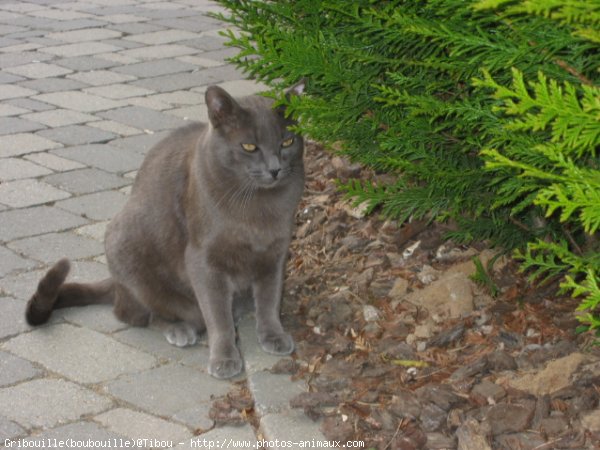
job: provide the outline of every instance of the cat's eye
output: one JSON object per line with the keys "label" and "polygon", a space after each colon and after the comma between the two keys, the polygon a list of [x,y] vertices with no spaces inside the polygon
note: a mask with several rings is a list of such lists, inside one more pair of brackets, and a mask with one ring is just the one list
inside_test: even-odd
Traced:
{"label": "cat's eye", "polygon": [[290,147],[294,142],[294,138],[290,138],[285,140],[284,140],[281,145],[283,148]]}
{"label": "cat's eye", "polygon": [[257,150],[257,146],[254,144],[246,143],[242,143],[241,145],[244,150],[248,152],[253,152]]}

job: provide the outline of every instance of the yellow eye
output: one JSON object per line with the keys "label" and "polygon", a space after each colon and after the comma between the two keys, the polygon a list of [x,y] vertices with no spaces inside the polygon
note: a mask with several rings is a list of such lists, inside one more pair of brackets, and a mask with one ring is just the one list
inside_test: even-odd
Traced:
{"label": "yellow eye", "polygon": [[291,146],[294,142],[294,138],[290,138],[285,140],[281,144],[283,148],[285,148]]}
{"label": "yellow eye", "polygon": [[248,152],[253,152],[257,150],[257,146],[255,144],[243,143],[241,145],[244,150]]}

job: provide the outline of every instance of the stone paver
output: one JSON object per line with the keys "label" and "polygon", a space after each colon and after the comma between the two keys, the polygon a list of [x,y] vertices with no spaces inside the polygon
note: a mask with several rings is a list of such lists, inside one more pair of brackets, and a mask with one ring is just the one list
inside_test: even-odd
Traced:
{"label": "stone paver", "polygon": [[[259,436],[273,440],[323,440],[317,425],[287,405],[289,398],[307,388],[303,383],[268,371],[280,358],[265,354],[257,345],[254,317],[243,318],[238,328],[246,372],[232,381],[217,380],[206,374],[209,354],[205,335],[191,348],[176,348],[167,343],[161,331],[169,324],[157,322],[146,328],[134,328],[114,318],[111,304],[56,310],[44,326],[32,327],[25,322],[24,308],[49,266],[64,255],[72,261],[68,281],[82,282],[102,280],[109,276],[102,241],[107,224],[123,205],[146,152],[175,128],[207,117],[204,95],[209,84],[218,84],[234,95],[249,95],[267,87],[244,79],[243,74],[226,62],[238,50],[224,46],[224,39],[219,33],[226,25],[205,14],[222,9],[209,0],[103,0],[65,2],[44,0],[0,2],[0,446],[12,446],[31,447],[45,439],[73,439],[84,447],[87,440],[108,442],[107,448],[193,448],[230,442],[232,448],[250,448]],[[237,383],[246,383],[255,398],[259,430],[249,425],[216,427],[209,414],[213,398],[226,394]],[[247,441],[247,447],[233,444],[234,440]]]}

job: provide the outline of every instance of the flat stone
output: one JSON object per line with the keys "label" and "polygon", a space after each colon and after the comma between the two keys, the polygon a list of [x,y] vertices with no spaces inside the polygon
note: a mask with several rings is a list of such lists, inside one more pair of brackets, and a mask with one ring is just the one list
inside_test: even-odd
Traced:
{"label": "flat stone", "polygon": [[194,54],[198,52],[198,50],[190,47],[174,44],[167,44],[163,45],[155,45],[121,51],[120,54],[126,57],[132,58],[139,61],[172,58],[179,56]]}
{"label": "flat stone", "polygon": [[142,96],[153,94],[154,91],[139,87],[125,84],[112,84],[114,85],[101,86],[85,89],[85,91],[91,94],[113,99],[123,99],[131,97]]}
{"label": "flat stone", "polygon": [[133,106],[117,109],[98,114],[102,117],[141,129],[147,129],[155,131],[170,129],[186,125],[185,121],[150,109]]}
{"label": "flat stone", "polygon": [[[283,358],[280,356],[272,355],[264,352],[258,343],[256,332],[256,322],[254,315],[250,314],[241,319],[237,327],[240,344],[240,349],[244,359],[245,365],[245,369],[248,374],[259,373],[263,373],[263,371],[269,370],[278,362]],[[297,391],[294,395],[298,393]]]}
{"label": "flat stone", "polygon": [[114,70],[119,73],[132,75],[136,77],[143,78],[153,77],[189,71],[196,69],[196,65],[173,59],[163,59],[159,60],[151,61],[117,67]]}
{"label": "flat stone", "polygon": [[0,227],[0,241],[6,241],[16,239],[22,237],[29,236],[56,231],[65,230],[88,223],[85,219],[66,212],[54,207],[44,206],[37,207],[5,211],[0,212],[0,223],[2,223],[2,227]]}
{"label": "flat stone", "polygon": [[115,51],[119,50],[119,47],[98,42],[81,42],[83,43],[78,43],[56,46],[44,47],[39,51],[62,57],[67,57],[86,56],[103,53]]}
{"label": "flat stone", "polygon": [[61,147],[61,144],[39,136],[31,134],[14,134],[2,137],[2,145],[0,148],[0,157],[15,156]]}
{"label": "flat stone", "polygon": [[209,352],[205,336],[201,337],[202,340],[193,346],[182,348],[174,346],[168,343],[161,330],[154,325],[150,328],[145,328],[133,327],[123,331],[113,334],[114,338],[126,344],[152,354],[161,358],[176,362],[205,371],[208,365],[209,356]]}
{"label": "flat stone", "polygon": [[[8,337],[13,336],[26,331],[30,329],[29,325],[26,324],[24,312],[25,312],[25,302],[7,297],[0,297],[0,314],[3,319],[0,322],[0,339],[4,339]],[[31,285],[28,295],[31,295],[35,289],[35,285]]]}
{"label": "flat stone", "polygon": [[60,92],[44,94],[34,97],[37,100],[59,106],[59,107],[83,112],[94,112],[107,110],[117,108],[123,106],[123,103],[97,96],[77,91],[67,91],[65,92]]}
{"label": "flat stone", "polygon": [[[0,436],[4,437],[3,444],[6,447],[2,447],[7,449],[5,440],[12,440],[20,436],[25,435],[25,431],[22,427],[0,415]],[[16,444],[16,440],[14,445],[19,445]]]}
{"label": "flat stone", "polygon": [[0,246],[0,276],[3,276],[13,271],[21,269],[28,269],[36,266],[36,263],[30,260],[25,259],[2,246]]}
{"label": "flat stone", "polygon": [[214,421],[208,417],[211,408],[210,404],[204,403],[179,412],[173,416],[173,419],[184,424],[193,429],[203,431],[212,429],[214,426]]}
{"label": "flat stone", "polygon": [[[135,76],[125,74],[107,70],[92,70],[85,72],[79,72],[69,76],[69,78],[94,86],[99,86],[112,84],[135,80]],[[120,68],[116,68],[116,70],[121,73]]]}
{"label": "flat stone", "polygon": [[0,100],[12,99],[13,98],[26,97],[37,94],[37,91],[21,87],[17,85],[9,84],[2,84],[0,87]]}
{"label": "flat stone", "polygon": [[51,93],[63,91],[77,90],[86,87],[87,85],[71,79],[65,78],[55,78],[45,78],[26,81],[19,83],[21,86],[35,90],[41,93]]}
{"label": "flat stone", "polygon": [[54,109],[56,107],[46,103],[28,98],[13,98],[15,99],[6,100],[5,103],[14,106],[26,109],[32,111],[45,111]]}
{"label": "flat stone", "polygon": [[97,424],[92,422],[82,421],[54,428],[50,430],[46,430],[32,437],[31,440],[38,441],[55,442],[66,441],[67,439],[72,440],[75,448],[85,448],[88,442],[108,443],[113,445],[100,447],[103,449],[118,449],[123,448],[119,445],[123,436],[108,431]]}
{"label": "flat stone", "polygon": [[163,30],[149,33],[127,36],[126,39],[148,45],[158,45],[167,44],[184,40],[193,39],[197,37],[197,34],[192,32],[181,30],[175,30],[171,29],[169,30]]}
{"label": "flat stone", "polygon": [[29,110],[22,108],[21,108],[7,104],[0,104],[0,116],[6,117],[7,116],[12,116],[21,115],[25,114],[29,112]]}
{"label": "flat stone", "polygon": [[93,115],[67,109],[60,108],[52,110],[32,113],[23,115],[22,118],[43,124],[49,127],[61,127],[63,126],[91,122],[95,121],[99,119]]}
{"label": "flat stone", "polygon": [[16,117],[0,117],[0,135],[4,135],[18,133],[30,132],[40,130],[46,128],[43,125]]}
{"label": "flat stone", "polygon": [[61,201],[55,204],[60,208],[94,220],[105,220],[114,217],[123,207],[126,201],[126,196],[116,191],[106,191],[85,195]]}
{"label": "flat stone", "polygon": [[305,391],[304,382],[291,382],[289,375],[283,375],[273,374],[266,371],[250,374],[248,378],[248,384],[255,401],[255,410],[262,416],[271,413],[275,413],[288,410],[290,409],[289,402],[292,398]]}
{"label": "flat stone", "polygon": [[108,408],[112,403],[110,399],[101,396],[89,390],[67,381],[58,379],[40,379],[22,383],[13,387],[0,389],[0,405],[13,405],[9,408],[3,408],[3,414],[9,419],[26,428],[37,427],[53,427],[62,423],[79,419],[82,415],[98,413]]}
{"label": "flat stone", "polygon": [[142,156],[134,152],[121,149],[108,145],[88,145],[86,146],[74,147],[57,150],[55,154],[62,157],[73,160],[110,172],[125,172],[137,169],[141,164],[143,160]]}
{"label": "flat stone", "polygon": [[221,66],[199,70],[188,73],[181,73],[138,80],[131,83],[158,92],[168,92],[193,88],[219,83],[225,81],[235,80],[243,78],[242,74],[230,66]]}
{"label": "flat stone", "polygon": [[32,79],[36,79],[54,77],[67,74],[72,72],[72,70],[53,64],[39,62],[41,63],[33,63],[7,68],[5,70],[11,73]]}
{"label": "flat stone", "polygon": [[235,97],[239,97],[258,94],[258,93],[268,91],[270,87],[262,83],[249,80],[243,80],[235,80],[223,82],[217,85],[221,87],[227,91],[231,95]]}
{"label": "flat stone", "polygon": [[95,417],[95,420],[99,422],[109,430],[113,432],[131,439],[140,440],[166,441],[177,442],[182,440],[189,439],[192,435],[188,429],[180,425],[172,423],[154,416],[124,408],[117,408]]}
{"label": "flat stone", "polygon": [[197,66],[197,67],[206,68],[216,67],[226,65],[226,62],[222,60],[215,60],[200,56],[183,56],[177,58],[177,60]]}
{"label": "flat stone", "polygon": [[130,136],[139,135],[143,131],[136,128],[131,127],[114,121],[106,120],[101,120],[89,124],[89,126],[110,132],[117,135],[122,136]]}
{"label": "flat stone", "polygon": [[[85,167],[83,164],[73,161],[45,152],[40,152],[27,155],[24,158],[42,166],[46,167],[55,171],[62,172],[68,171]],[[46,180],[50,184],[55,184],[47,180]]]}
{"label": "flat stone", "polygon": [[28,361],[5,352],[0,351],[0,387],[3,387],[36,377],[41,374],[41,371],[34,366]]}
{"label": "flat stone", "polygon": [[100,170],[92,168],[71,171],[64,173],[55,174],[45,177],[43,181],[56,187],[74,194],[83,194],[122,187],[131,183],[131,181],[110,173]]}
{"label": "flat stone", "polygon": [[[180,412],[196,406],[201,403],[209,403],[212,397],[226,394],[230,387],[229,383],[214,378],[198,369],[192,368],[177,364],[170,364],[144,372],[122,376],[117,380],[108,382],[105,386],[105,390],[112,395],[132,404],[145,411],[163,416],[172,416]],[[164,388],[169,385],[169,389]]]}
{"label": "flat stone", "polygon": [[46,168],[25,160],[16,158],[7,158],[2,160],[2,164],[0,164],[0,182],[4,182],[24,178],[32,178],[53,173]]}
{"label": "flat stone", "polygon": [[[232,443],[236,441],[241,443],[243,442],[253,445],[257,442],[257,438],[249,424],[245,424],[237,427],[231,426],[227,426],[219,428],[216,428],[199,436],[193,437],[182,443],[180,443],[174,448],[178,450],[183,450],[207,447],[216,443],[224,443],[222,444]],[[241,446],[236,448],[242,448]]]}
{"label": "flat stone", "polygon": [[[40,363],[49,369],[73,380],[83,383],[94,383],[115,378],[120,375],[139,372],[155,365],[157,361],[151,355],[136,350],[98,332],[66,324],[55,325],[36,329],[29,333],[18,336],[5,343],[3,348],[26,359]],[[55,355],[62,355],[58,359]]]}
{"label": "flat stone", "polygon": [[53,312],[53,315],[69,323],[74,324],[106,334],[111,334],[129,327],[128,325],[118,320],[113,314],[112,305],[91,305],[83,307],[77,307],[60,309]]}
{"label": "flat stone", "polygon": [[36,61],[43,61],[47,60],[52,59],[51,55],[46,54],[34,51],[22,51],[24,52],[6,53],[0,54],[0,68],[5,68],[17,66],[22,65]]}
{"label": "flat stone", "polygon": [[39,135],[64,144],[68,146],[89,144],[108,141],[117,137],[115,134],[93,127],[81,125],[71,125],[67,126],[55,128],[38,132]]}
{"label": "flat stone", "polygon": [[321,432],[319,428],[319,423],[311,420],[301,411],[289,411],[283,414],[268,414],[262,417],[260,421],[260,427],[265,439],[272,441],[278,440],[280,441],[303,442],[307,440],[312,441],[321,441],[323,442],[327,440]]}
{"label": "flat stone", "polygon": [[154,95],[150,98],[154,100],[176,106],[183,105],[195,105],[193,106],[203,105],[205,102],[205,97],[204,93],[199,93],[187,91],[176,91],[174,92],[166,93]]}
{"label": "flat stone", "polygon": [[107,225],[108,225],[109,221],[104,221],[102,222],[98,222],[88,225],[86,225],[75,230],[76,233],[80,235],[89,237],[96,240],[100,242],[104,242],[104,237]]}
{"label": "flat stone", "polygon": [[47,35],[48,38],[69,43],[79,43],[87,41],[99,41],[119,37],[123,34],[120,32],[103,28],[87,28],[77,30],[53,33]]}
{"label": "flat stone", "polygon": [[68,255],[72,259],[81,259],[93,257],[104,253],[104,248],[102,244],[95,240],[78,235],[72,232],[63,232],[61,233],[51,233],[27,238],[11,242],[7,245],[12,249],[33,259],[48,263],[53,263]]}
{"label": "flat stone", "polygon": [[144,155],[161,140],[167,136],[171,131],[164,131],[162,132],[152,133],[119,139],[110,142],[111,146],[117,147],[123,149],[132,151]]}
{"label": "flat stone", "polygon": [[[113,62],[94,56],[82,56],[80,57],[73,57],[55,60],[53,62],[58,65],[71,69],[79,73],[80,72],[91,71],[105,69],[117,65]],[[83,80],[78,80],[84,82]]]}
{"label": "flat stone", "polygon": [[20,180],[12,181],[0,184],[0,197],[3,203],[11,207],[19,208],[51,202],[70,197],[70,193],[57,189],[50,185],[36,180],[28,179]]}

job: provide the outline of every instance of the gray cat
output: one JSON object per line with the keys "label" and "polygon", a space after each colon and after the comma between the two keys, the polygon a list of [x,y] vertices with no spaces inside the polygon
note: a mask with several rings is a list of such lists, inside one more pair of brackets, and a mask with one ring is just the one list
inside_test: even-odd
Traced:
{"label": "gray cat", "polygon": [[[246,292],[254,298],[258,339],[264,351],[278,355],[288,355],[295,349],[292,337],[284,331],[279,316],[284,270],[295,214],[304,187],[303,138],[289,130],[294,121],[286,117],[283,108],[273,108],[273,101],[259,96],[250,96],[236,100],[218,86],[210,86],[205,93],[210,124],[195,123],[177,130],[150,150],[136,177],[129,200],[123,209],[108,225],[105,237],[105,249],[111,278],[95,283],[64,283],[69,270],[69,261],[64,259],[55,264],[40,282],[37,291],[27,304],[26,319],[33,326],[47,321],[53,309],[99,303],[112,303],[117,318],[133,326],[147,326],[154,315],[175,323],[164,333],[169,343],[181,347],[195,344],[199,332],[207,331],[210,351],[208,373],[218,378],[228,378],[242,372],[242,360],[236,343],[232,305],[234,296]],[[302,94],[305,84],[301,82],[287,92],[288,97]]]}

